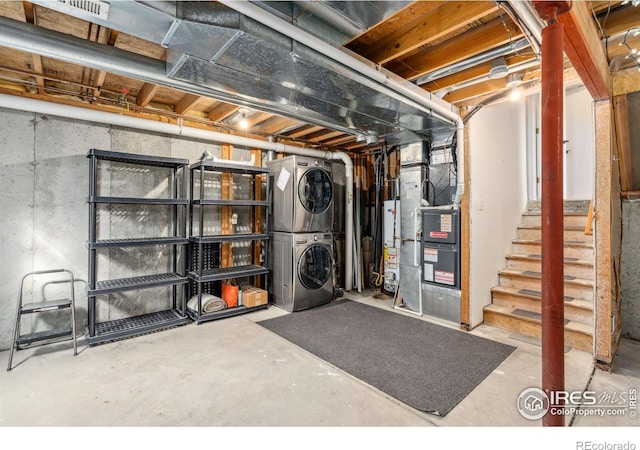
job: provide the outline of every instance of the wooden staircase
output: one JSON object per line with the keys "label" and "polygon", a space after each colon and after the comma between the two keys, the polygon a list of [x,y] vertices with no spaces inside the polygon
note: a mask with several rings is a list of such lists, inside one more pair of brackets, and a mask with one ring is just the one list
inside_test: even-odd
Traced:
{"label": "wooden staircase", "polygon": [[[534,208],[523,214],[522,223],[518,228],[517,237],[513,242],[513,253],[506,256],[506,267],[499,272],[499,285],[492,289],[492,303],[484,308],[484,323],[493,326],[537,338],[541,338],[541,218],[540,211]],[[594,257],[593,236],[584,234],[587,221],[587,211],[582,208],[565,210],[564,221],[564,245],[565,345],[589,352],[592,352],[594,313]]]}

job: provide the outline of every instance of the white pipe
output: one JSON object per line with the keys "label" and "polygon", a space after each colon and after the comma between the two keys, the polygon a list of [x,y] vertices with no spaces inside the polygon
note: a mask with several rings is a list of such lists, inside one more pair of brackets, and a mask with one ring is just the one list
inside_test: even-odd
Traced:
{"label": "white pipe", "polygon": [[345,290],[352,290],[353,267],[352,263],[353,219],[353,163],[350,157],[344,152],[332,152],[309,149],[218,132],[199,129],[123,115],[115,113],[100,111],[10,95],[0,93],[0,104],[2,108],[52,115],[72,119],[132,128],[159,133],[169,134],[241,146],[253,147],[276,152],[321,158],[331,160],[340,160],[344,162],[346,175],[346,206],[345,259]]}
{"label": "white pipe", "polygon": [[519,0],[507,0],[507,2],[525,26],[538,46],[538,50],[541,43],[541,35],[544,25],[532,6],[531,2]]}

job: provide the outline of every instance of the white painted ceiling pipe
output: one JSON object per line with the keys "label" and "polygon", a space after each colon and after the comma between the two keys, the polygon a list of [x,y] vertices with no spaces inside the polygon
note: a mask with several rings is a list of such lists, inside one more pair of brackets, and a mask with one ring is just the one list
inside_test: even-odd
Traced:
{"label": "white painted ceiling pipe", "polygon": [[305,148],[218,132],[205,130],[173,124],[138,118],[119,114],[54,103],[28,98],[4,94],[0,93],[0,105],[4,108],[50,115],[79,120],[132,128],[152,132],[182,136],[209,141],[257,148],[282,153],[299,155],[330,160],[341,160],[345,165],[346,178],[345,215],[346,227],[345,238],[345,290],[352,290],[353,268],[353,254],[352,250],[353,240],[353,163],[350,157],[344,152],[331,152]]}

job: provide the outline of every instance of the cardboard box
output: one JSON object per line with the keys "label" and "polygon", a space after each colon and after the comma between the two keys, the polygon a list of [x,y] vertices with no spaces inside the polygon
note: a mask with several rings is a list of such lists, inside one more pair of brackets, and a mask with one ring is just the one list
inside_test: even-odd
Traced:
{"label": "cardboard box", "polygon": [[253,307],[268,304],[268,296],[267,291],[250,285],[242,286],[242,305],[248,307]]}

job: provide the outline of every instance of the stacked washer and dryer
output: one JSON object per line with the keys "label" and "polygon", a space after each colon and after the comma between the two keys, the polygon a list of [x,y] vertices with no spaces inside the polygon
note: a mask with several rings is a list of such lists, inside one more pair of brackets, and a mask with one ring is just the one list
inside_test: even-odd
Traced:
{"label": "stacked washer and dryer", "polygon": [[272,210],[270,265],[273,304],[291,312],[312,308],[331,302],[334,293],[333,276],[334,263],[332,234],[334,191],[331,162],[314,158],[295,155],[267,162],[270,169]]}

